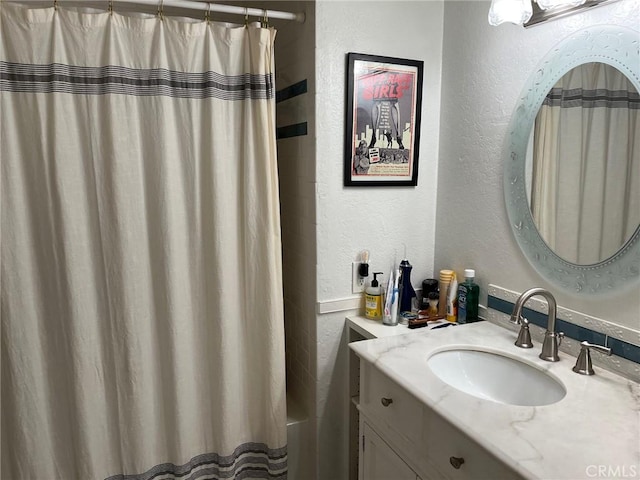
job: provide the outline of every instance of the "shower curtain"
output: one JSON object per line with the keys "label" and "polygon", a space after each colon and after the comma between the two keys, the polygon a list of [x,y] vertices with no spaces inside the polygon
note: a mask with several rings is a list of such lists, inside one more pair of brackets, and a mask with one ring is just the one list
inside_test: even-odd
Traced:
{"label": "shower curtain", "polygon": [[10,480],[286,478],[286,411],[281,252],[274,116],[273,29],[248,26],[232,28],[203,21],[188,22],[165,16],[129,16],[55,8],[30,9],[0,1],[1,259],[2,479]]}
{"label": "shower curtain", "polygon": [[566,73],[551,90],[543,102],[535,121],[531,207],[534,220],[545,242],[564,260],[584,265],[600,263],[613,255],[630,239],[640,222],[640,103],[638,93],[632,83],[620,70],[603,63],[587,63],[578,66]]}

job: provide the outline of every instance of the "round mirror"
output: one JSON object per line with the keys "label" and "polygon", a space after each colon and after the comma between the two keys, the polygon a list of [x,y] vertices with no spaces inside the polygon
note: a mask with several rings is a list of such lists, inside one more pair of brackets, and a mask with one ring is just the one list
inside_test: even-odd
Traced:
{"label": "round mirror", "polygon": [[640,69],[639,32],[623,27],[599,26],[585,29],[566,39],[545,57],[526,85],[511,122],[504,176],[506,206],[513,232],[525,256],[546,279],[573,293],[600,293],[631,284],[640,278],[640,129],[639,111]]}
{"label": "round mirror", "polygon": [[640,224],[640,98],[634,85],[621,71],[610,65],[600,62],[589,62],[573,68],[563,75],[545,96],[535,118],[527,148],[525,177],[527,184],[527,195],[534,224],[548,247],[563,260],[580,265],[597,264],[615,255],[630,239]]}

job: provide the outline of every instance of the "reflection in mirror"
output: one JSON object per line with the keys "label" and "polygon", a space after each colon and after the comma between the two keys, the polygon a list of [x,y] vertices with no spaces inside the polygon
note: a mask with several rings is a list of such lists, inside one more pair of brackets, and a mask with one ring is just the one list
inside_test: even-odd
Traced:
{"label": "reflection in mirror", "polygon": [[544,99],[536,117],[527,152],[527,194],[534,222],[543,240],[561,258],[577,265],[589,265],[601,262],[613,256],[632,236],[640,224],[640,97],[632,82],[621,72],[608,64],[593,62],[580,65],[570,70],[553,86]]}

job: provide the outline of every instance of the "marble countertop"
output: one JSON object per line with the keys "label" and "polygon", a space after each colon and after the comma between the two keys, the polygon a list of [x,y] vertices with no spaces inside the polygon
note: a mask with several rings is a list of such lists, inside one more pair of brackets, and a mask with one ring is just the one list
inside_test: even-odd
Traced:
{"label": "marble countertop", "polygon": [[367,339],[377,338],[393,336],[416,332],[420,330],[426,331],[436,328],[442,328],[442,325],[452,326],[447,320],[441,320],[430,322],[428,326],[413,329],[409,329],[407,325],[398,324],[393,326],[384,325],[378,320],[371,320],[361,316],[346,316],[347,325],[354,330]]}
{"label": "marble countertop", "polygon": [[[370,362],[414,396],[490,451],[499,459],[526,478],[554,479],[623,478],[640,478],[640,384],[596,367],[596,376],[579,375],[571,371],[576,359],[560,352],[560,362],[547,362],[538,358],[541,347],[538,343],[531,350],[514,346],[515,333],[486,321],[437,330],[414,331],[410,334],[393,336],[352,343],[350,347],[361,358]],[[476,346],[521,359],[550,373],[566,387],[566,396],[555,404],[537,407],[508,405],[481,399],[453,388],[438,378],[427,365],[427,359],[435,352],[457,347]]]}

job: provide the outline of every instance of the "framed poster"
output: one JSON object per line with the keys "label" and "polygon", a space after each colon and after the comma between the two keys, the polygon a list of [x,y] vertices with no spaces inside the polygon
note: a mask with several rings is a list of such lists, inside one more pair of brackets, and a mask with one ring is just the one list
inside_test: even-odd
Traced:
{"label": "framed poster", "polygon": [[418,172],[418,155],[423,74],[423,62],[419,61],[354,53],[348,53],[346,133],[344,169],[344,186],[417,186]]}

